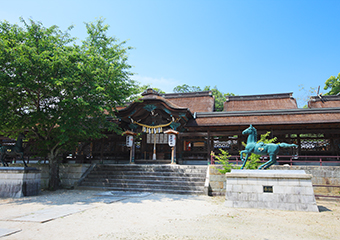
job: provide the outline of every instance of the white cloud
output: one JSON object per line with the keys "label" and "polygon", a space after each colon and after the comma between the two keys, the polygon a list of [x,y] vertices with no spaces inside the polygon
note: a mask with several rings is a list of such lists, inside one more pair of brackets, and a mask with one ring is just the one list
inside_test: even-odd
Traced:
{"label": "white cloud", "polygon": [[171,79],[167,79],[162,77],[160,78],[147,77],[145,76],[135,75],[131,78],[134,80],[140,83],[142,84],[140,85],[149,85],[152,87],[158,88],[162,90],[167,93],[171,93],[173,92],[173,88],[182,84],[177,81],[178,80]]}

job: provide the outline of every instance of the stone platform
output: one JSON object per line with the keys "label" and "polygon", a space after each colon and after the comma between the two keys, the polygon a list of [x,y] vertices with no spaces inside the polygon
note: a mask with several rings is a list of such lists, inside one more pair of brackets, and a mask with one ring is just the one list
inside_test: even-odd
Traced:
{"label": "stone platform", "polygon": [[309,211],[318,212],[311,180],[312,176],[311,174],[306,174],[304,170],[232,170],[231,173],[226,173],[226,198],[225,205],[228,207],[255,208],[262,208],[286,210],[299,211]]}
{"label": "stone platform", "polygon": [[40,191],[41,174],[39,170],[35,168],[25,167],[0,167],[0,197],[4,197],[17,198],[26,196],[30,196],[39,195]]}

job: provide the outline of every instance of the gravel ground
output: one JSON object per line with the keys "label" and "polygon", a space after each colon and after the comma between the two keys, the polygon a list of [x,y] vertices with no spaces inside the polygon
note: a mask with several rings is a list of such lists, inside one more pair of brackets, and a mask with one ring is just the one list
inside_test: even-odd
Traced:
{"label": "gravel ground", "polygon": [[[262,239],[339,239],[340,233],[340,202],[316,201],[321,212],[298,212],[275,210],[230,208],[224,207],[224,197],[195,196],[160,194],[153,194],[137,196],[115,196],[111,197],[103,196],[95,196],[100,192],[79,190],[61,190],[54,192],[43,192],[40,196],[17,199],[0,199],[0,228],[11,229],[21,229],[21,231],[2,238],[5,239],[117,239]],[[86,210],[78,212],[46,222],[19,221],[14,219],[23,216],[28,216],[38,211],[76,205],[86,207]]]}

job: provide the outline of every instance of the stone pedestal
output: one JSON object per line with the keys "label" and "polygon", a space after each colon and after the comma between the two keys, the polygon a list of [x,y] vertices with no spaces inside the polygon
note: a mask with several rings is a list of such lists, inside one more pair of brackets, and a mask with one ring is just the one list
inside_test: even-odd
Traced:
{"label": "stone pedestal", "polygon": [[262,208],[286,210],[299,211],[311,211],[318,212],[311,180],[312,176],[311,174],[306,174],[304,170],[232,170],[231,173],[226,173],[226,200],[225,205],[228,207],[253,208]]}
{"label": "stone pedestal", "polygon": [[0,167],[0,197],[4,197],[17,198],[25,196],[32,196],[40,194],[40,187],[41,175],[40,170],[35,168],[25,167]]}

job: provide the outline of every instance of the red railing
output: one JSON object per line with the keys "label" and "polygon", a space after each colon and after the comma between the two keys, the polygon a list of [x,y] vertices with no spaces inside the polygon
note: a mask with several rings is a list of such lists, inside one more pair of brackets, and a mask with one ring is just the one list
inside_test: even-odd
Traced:
{"label": "red railing", "polygon": [[[336,163],[340,165],[340,156],[305,156],[285,155],[277,155],[276,160],[279,164],[288,164],[292,166],[294,162],[295,165],[299,165],[299,163],[308,164],[313,163],[311,164],[316,163],[321,166],[325,163]],[[241,164],[242,162],[239,155],[234,155],[230,156],[229,161],[230,163]],[[261,156],[260,161],[264,163],[265,162],[269,160],[269,156]],[[211,159],[210,164],[215,164],[215,160],[213,156],[211,154]]]}

